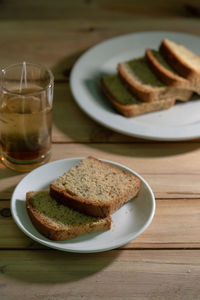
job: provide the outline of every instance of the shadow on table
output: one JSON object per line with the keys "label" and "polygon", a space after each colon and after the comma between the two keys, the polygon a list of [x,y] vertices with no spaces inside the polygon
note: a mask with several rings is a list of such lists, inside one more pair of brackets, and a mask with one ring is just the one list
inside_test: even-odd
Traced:
{"label": "shadow on table", "polygon": [[15,255],[15,257],[12,256],[8,261],[5,261],[0,270],[5,276],[21,281],[25,282],[38,283],[65,283],[78,281],[91,276],[101,271],[109,266],[116,259],[120,252],[115,250],[107,252],[88,254],[82,254],[62,252],[46,249],[48,250],[35,250],[13,251],[13,255]]}
{"label": "shadow on table", "polygon": [[58,62],[55,66],[52,67],[52,71],[54,75],[54,77],[55,83],[60,82],[65,82],[69,81],[70,73],[73,66],[76,61],[87,49],[84,49],[81,51],[76,52],[69,56],[64,58]]}
{"label": "shadow on table", "polygon": [[5,178],[13,177],[18,175],[23,174],[16,171],[12,170],[7,167],[2,163],[1,158],[0,161],[0,179]]}
{"label": "shadow on table", "polygon": [[[73,253],[56,250],[45,247],[41,249],[27,249],[15,251],[10,251],[10,254],[5,256],[6,258],[1,258],[0,274],[1,272],[6,276],[22,281],[34,283],[45,283],[68,282],[77,281],[101,271],[113,262],[119,254],[119,251],[111,251],[95,253]],[[26,208],[25,201],[16,199],[16,202],[14,206],[14,215],[18,220],[18,226],[28,235],[32,235],[33,240],[37,239],[41,240],[41,243],[45,245],[44,242],[53,243],[55,247],[63,247],[63,245],[67,247],[67,241],[55,242],[49,240],[39,233],[32,224],[28,215]],[[75,239],[68,240],[70,244],[74,243],[78,243],[78,248],[80,248],[80,242],[91,239],[100,233],[86,235]]]}
{"label": "shadow on table", "polygon": [[[99,138],[103,142],[107,142],[112,140],[113,135],[119,135],[113,131],[106,128],[94,121],[83,112],[79,107],[75,101],[71,92],[69,85],[66,79],[66,85],[55,84],[54,95],[54,103],[55,103],[53,111],[53,122],[55,127],[64,134],[76,142],[99,142]],[[111,106],[104,97],[104,105],[110,105],[110,109],[112,110]],[[120,135],[121,140],[125,140],[128,138]],[[129,140],[133,141],[132,140],[131,136]]]}

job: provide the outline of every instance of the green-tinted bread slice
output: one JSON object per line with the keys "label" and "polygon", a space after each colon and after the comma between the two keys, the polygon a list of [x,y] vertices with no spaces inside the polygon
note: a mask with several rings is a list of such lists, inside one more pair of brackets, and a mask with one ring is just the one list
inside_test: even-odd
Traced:
{"label": "green-tinted bread slice", "polygon": [[127,117],[131,117],[151,112],[170,108],[175,102],[175,98],[164,99],[160,99],[155,101],[149,102],[142,102],[132,94],[126,86],[120,79],[117,75],[112,75],[101,78],[101,87],[107,98],[112,104],[118,112]]}
{"label": "green-tinted bread slice", "polygon": [[132,94],[139,98],[142,101],[148,102],[155,101],[162,99],[168,99],[171,97],[179,100],[186,101],[192,96],[192,92],[186,89],[172,87],[168,86],[161,81],[151,69],[145,57],[134,59],[126,62],[118,63],[118,71],[121,78],[127,85]]}
{"label": "green-tinted bread slice", "polygon": [[107,230],[109,230],[111,226],[111,217],[101,218],[94,217],[83,214],[57,202],[57,201],[50,196],[49,191],[42,191],[28,192],[26,196],[26,202],[27,210],[33,224],[40,233],[46,237],[52,240],[65,240],[83,235],[89,233]]}
{"label": "green-tinted bread slice", "polygon": [[182,45],[178,44],[173,41],[166,39],[164,39],[161,44],[159,50],[160,52],[168,63],[182,76],[192,82],[196,85],[198,86],[200,81],[200,55],[198,55],[189,49]]}
{"label": "green-tinted bread slice", "polygon": [[172,87],[174,87],[186,89],[199,93],[200,88],[197,86],[192,82],[186,79],[180,75],[178,73],[165,59],[161,54],[159,51],[154,50],[146,49],[146,58],[152,71],[155,73],[162,82]]}

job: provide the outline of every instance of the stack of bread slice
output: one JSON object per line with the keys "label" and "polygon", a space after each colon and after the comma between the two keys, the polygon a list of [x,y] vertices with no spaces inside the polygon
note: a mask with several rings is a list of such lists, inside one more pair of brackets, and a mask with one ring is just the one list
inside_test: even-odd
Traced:
{"label": "stack of bread slice", "polygon": [[108,163],[90,156],[81,161],[50,184],[49,190],[31,191],[26,194],[26,205],[28,213],[33,224],[40,233],[51,240],[64,240],[85,234],[110,229],[112,220],[111,215],[123,205],[138,194],[140,189],[140,179],[127,171],[118,168]]}
{"label": "stack of bread slice", "polygon": [[167,109],[174,105],[176,100],[185,101],[189,100],[194,92],[200,94],[200,57],[183,46],[179,45],[172,41],[165,39],[160,44],[159,50],[146,49],[144,57],[138,58],[128,61],[119,63],[117,67],[117,73],[101,78],[101,86],[108,99],[113,105],[118,112],[127,117],[135,116],[154,111]]}

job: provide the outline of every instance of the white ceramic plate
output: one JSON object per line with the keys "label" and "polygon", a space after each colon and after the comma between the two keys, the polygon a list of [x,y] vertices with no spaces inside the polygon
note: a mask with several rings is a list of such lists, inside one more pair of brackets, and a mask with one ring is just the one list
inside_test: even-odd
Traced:
{"label": "white ceramic plate", "polygon": [[81,158],[70,158],[49,163],[34,170],[22,179],[15,189],[12,196],[11,205],[12,216],[19,227],[24,233],[37,242],[52,248],[72,252],[83,252],[87,253],[92,252],[97,252],[109,250],[123,245],[134,239],[142,233],[149,225],[154,215],[155,209],[155,200],[152,190],[142,177],[131,170],[119,164],[108,161],[106,161],[120,168],[127,170],[141,179],[141,189],[139,196],[127,203],[111,216],[113,220],[111,230],[105,232],[88,234],[83,236],[65,241],[51,241],[39,233],[32,224],[26,210],[25,199],[26,192],[34,190],[46,189],[53,180],[64,173],[70,168],[81,160]]}
{"label": "white ceramic plate", "polygon": [[184,45],[196,53],[200,52],[200,38],[188,34],[169,32],[158,32],[146,32],[130,34],[117,37],[103,42],[90,49],[81,56],[76,63],[71,73],[70,84],[73,95],[77,103],[83,111],[93,119],[103,125],[113,130],[124,134],[148,139],[161,140],[186,140],[200,137],[200,97],[186,103],[179,103],[168,110],[150,113],[145,115],[129,118],[124,117],[117,113],[108,102],[106,98],[101,91],[99,81],[100,77],[103,75],[116,73],[116,67],[118,63],[124,61],[143,56],[146,48],[158,49],[162,39],[167,38]]}

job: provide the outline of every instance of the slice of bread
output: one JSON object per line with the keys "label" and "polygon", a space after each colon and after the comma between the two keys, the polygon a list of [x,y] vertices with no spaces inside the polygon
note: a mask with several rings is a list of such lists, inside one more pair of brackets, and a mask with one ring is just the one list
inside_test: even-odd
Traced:
{"label": "slice of bread", "polygon": [[142,101],[148,102],[155,101],[162,99],[174,98],[178,100],[185,101],[189,100],[192,94],[192,92],[188,90],[166,86],[155,74],[151,69],[148,64],[148,63],[144,57],[136,59],[118,64],[118,70],[119,74],[122,79],[127,85],[131,92]]}
{"label": "slice of bread", "polygon": [[65,240],[89,233],[107,230],[111,229],[111,217],[102,218],[98,218],[85,215],[59,203],[54,199],[50,196],[49,191],[33,191],[27,193],[26,198],[26,204],[28,213],[33,224],[40,233],[46,237],[52,240]]}
{"label": "slice of bread", "polygon": [[199,56],[188,49],[182,45],[180,45],[170,40],[166,39],[164,39],[161,44],[160,47],[160,52],[164,57],[169,64],[181,75],[185,78],[191,81],[195,84],[197,88],[200,83],[200,56]]}
{"label": "slice of bread", "polygon": [[68,206],[74,209],[93,216],[105,217],[111,214],[118,209],[125,203],[137,195],[140,189],[140,179],[128,172],[120,169],[110,164],[89,156],[81,161],[53,182],[50,186],[50,195],[59,202]]}
{"label": "slice of bread", "polygon": [[166,61],[159,51],[148,49],[146,49],[146,58],[152,70],[158,77],[161,81],[170,86],[173,87],[181,88],[190,90],[199,93],[200,91],[200,87],[198,87],[188,80],[178,74],[175,69],[173,69],[171,65]]}
{"label": "slice of bread", "polygon": [[174,98],[165,99],[161,99],[156,101],[148,102],[143,102],[139,100],[134,96],[129,91],[116,74],[101,78],[101,87],[108,99],[112,104],[118,112],[127,117],[131,117],[151,112],[170,108],[175,102]]}

